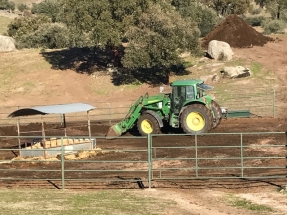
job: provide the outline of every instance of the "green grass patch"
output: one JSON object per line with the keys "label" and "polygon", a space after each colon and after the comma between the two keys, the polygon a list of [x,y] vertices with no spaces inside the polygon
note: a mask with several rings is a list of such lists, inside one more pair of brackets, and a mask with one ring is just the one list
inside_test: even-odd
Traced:
{"label": "green grass patch", "polygon": [[127,84],[129,85],[124,85],[124,89],[129,90],[133,90],[138,88],[142,85],[140,84]]}
{"label": "green grass patch", "polygon": [[95,89],[94,88],[93,92],[98,95],[107,95],[109,92],[108,91]]}
{"label": "green grass patch", "polygon": [[21,85],[24,87],[35,87],[35,83],[34,83],[30,81],[26,82],[25,82]]}
{"label": "green grass patch", "polygon": [[242,208],[247,210],[261,212],[271,212],[274,210],[270,207],[265,205],[259,204],[257,204],[243,198],[240,198],[231,194],[227,196],[227,198],[228,202],[233,206],[238,208]]}
{"label": "green grass patch", "polygon": [[226,62],[224,66],[229,67],[241,66],[246,67],[247,63],[247,60],[239,58],[236,59],[228,62]]}
{"label": "green grass patch", "polygon": [[257,62],[253,62],[251,65],[251,70],[254,76],[258,76],[262,70],[263,68],[263,66],[259,63]]}
{"label": "green grass patch", "polygon": [[0,17],[0,35],[4,35],[7,34],[7,29],[9,28],[7,28],[9,24],[13,21],[13,19],[1,16]]}
{"label": "green grass patch", "polygon": [[193,63],[189,61],[184,61],[183,64],[184,68],[188,68],[193,66]]}
{"label": "green grass patch", "polygon": [[120,214],[142,214],[146,215],[151,214],[161,214],[168,211],[169,208],[175,206],[175,202],[171,201],[147,197],[142,197],[132,191],[111,190],[105,191],[81,191],[77,192],[71,191],[45,190],[1,190],[0,193],[1,196],[0,205],[1,214],[19,215],[23,215],[27,214],[32,215],[44,214],[63,215],[68,215],[83,214],[88,215],[101,214],[105,215]]}

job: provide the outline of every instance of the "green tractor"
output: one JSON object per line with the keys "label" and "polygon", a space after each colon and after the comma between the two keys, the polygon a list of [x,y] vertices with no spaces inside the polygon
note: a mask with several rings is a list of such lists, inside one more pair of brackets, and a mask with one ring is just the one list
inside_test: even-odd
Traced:
{"label": "green tractor", "polygon": [[110,128],[106,137],[107,139],[111,139],[121,135],[126,132],[137,124],[137,129],[141,135],[155,134],[159,133],[163,127],[169,125],[173,128],[182,128],[185,133],[192,134],[196,134],[205,133],[218,126],[222,118],[222,112],[221,108],[211,95],[205,93],[206,90],[212,89],[212,87],[206,84],[201,80],[182,80],[178,81],[175,81],[171,83],[172,92],[167,94],[160,94],[153,96],[145,95],[140,97],[130,108],[127,114],[123,120]]}

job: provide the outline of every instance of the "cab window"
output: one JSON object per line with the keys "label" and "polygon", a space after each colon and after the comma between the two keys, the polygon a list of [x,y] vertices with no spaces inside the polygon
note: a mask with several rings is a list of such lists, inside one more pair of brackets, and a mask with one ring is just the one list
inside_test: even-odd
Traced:
{"label": "cab window", "polygon": [[189,100],[194,99],[194,90],[193,86],[187,86],[186,89],[186,99]]}

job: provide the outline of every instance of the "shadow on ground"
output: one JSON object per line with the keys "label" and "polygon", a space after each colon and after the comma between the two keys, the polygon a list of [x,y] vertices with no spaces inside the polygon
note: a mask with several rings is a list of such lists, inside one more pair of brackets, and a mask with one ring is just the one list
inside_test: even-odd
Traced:
{"label": "shadow on ground", "polygon": [[[114,85],[118,86],[126,84],[140,84],[144,83],[148,84],[152,86],[158,86],[162,84],[169,84],[169,75],[166,71],[166,69],[157,68],[145,69],[132,70],[120,67],[116,67],[108,68],[109,65],[113,65],[114,60],[113,57],[113,51],[108,48],[103,49],[97,48],[72,48],[68,49],[47,51],[42,51],[41,53],[45,60],[51,64],[53,69],[60,70],[65,70],[69,69],[81,74],[105,75],[109,74],[111,77],[111,81]],[[186,75],[190,73],[181,65],[179,66],[174,66],[167,71],[171,71],[177,75]]]}
{"label": "shadow on ground", "polygon": [[138,84],[145,83],[150,85],[154,87],[164,84],[168,85],[170,83],[169,78],[170,74],[175,74],[179,76],[182,75],[186,75],[190,73],[189,71],[185,70],[184,66],[182,65],[178,65],[180,66],[172,66],[174,67],[168,69],[156,68],[144,69],[132,70],[128,70],[123,68],[119,68],[117,71],[112,74],[112,83],[117,86],[125,84]]}
{"label": "shadow on ground", "polygon": [[60,70],[64,70],[69,69],[76,71],[78,73],[84,73],[91,74],[97,71],[102,71],[107,69],[107,65],[111,60],[111,53],[107,50],[98,49],[94,48],[69,48],[71,49],[58,50],[48,51],[44,51],[41,53],[44,58],[48,62],[52,65],[52,69]]}

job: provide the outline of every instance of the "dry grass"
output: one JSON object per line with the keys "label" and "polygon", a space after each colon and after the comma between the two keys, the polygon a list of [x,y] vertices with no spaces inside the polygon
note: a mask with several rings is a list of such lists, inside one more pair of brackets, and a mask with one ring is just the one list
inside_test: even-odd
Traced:
{"label": "dry grass", "polygon": [[72,191],[44,190],[2,190],[0,192],[1,197],[0,206],[1,214],[6,214],[21,215],[25,214],[34,215],[42,214],[65,215],[84,214],[88,215],[99,214],[144,214],[169,214],[168,211],[174,207],[179,208],[179,207],[174,201],[158,199],[151,197],[143,197],[132,191],[111,190],[105,191],[80,191],[76,192]]}
{"label": "dry grass", "polygon": [[7,33],[7,27],[10,23],[12,20],[11,18],[3,17],[5,16],[0,16],[0,35],[8,34]]}
{"label": "dry grass", "polygon": [[[1,71],[0,78],[1,76],[0,83],[1,87],[0,92],[2,93],[0,97],[2,97],[7,92],[18,94],[18,93],[23,94],[29,93],[33,89],[35,85],[34,80],[29,79],[28,77],[33,75],[37,71],[50,68],[50,66],[45,60],[40,58],[38,50],[23,50],[21,51],[17,51],[9,53],[0,53],[0,59]],[[26,80],[18,75],[23,74],[27,77]]]}

